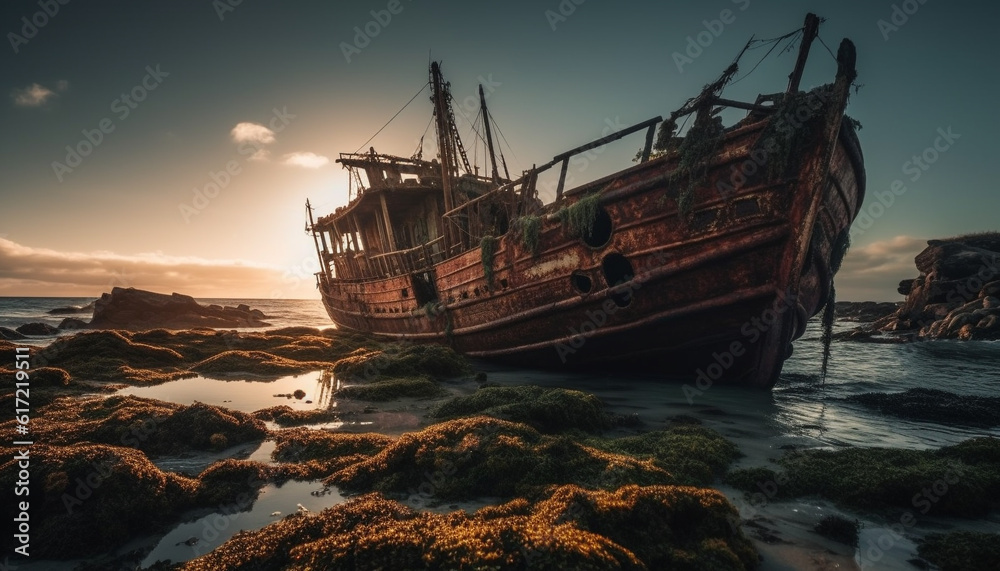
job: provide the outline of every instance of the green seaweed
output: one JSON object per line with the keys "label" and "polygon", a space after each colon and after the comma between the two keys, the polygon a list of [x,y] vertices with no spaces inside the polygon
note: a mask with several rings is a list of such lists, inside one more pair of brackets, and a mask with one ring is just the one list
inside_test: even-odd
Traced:
{"label": "green seaweed", "polygon": [[1000,558],[1000,534],[965,531],[958,531],[942,534],[930,534],[918,543],[918,554],[923,558],[940,567],[942,571],[994,571]]}
{"label": "green seaweed", "polygon": [[555,215],[570,236],[582,238],[590,237],[600,208],[600,193],[593,193],[581,198],[571,205],[560,209]]}
{"label": "green seaweed", "polygon": [[375,494],[368,494],[310,517],[292,516],[259,530],[239,534],[207,555],[182,565],[184,571],[259,569],[301,568],[338,570],[415,569],[569,569],[589,571],[608,569],[675,569],[681,571],[705,571],[717,569],[748,570],[758,567],[758,557],[749,539],[728,524],[737,512],[718,491],[668,486],[626,486],[614,492],[595,492],[565,485],[552,491],[543,501],[531,507],[524,499],[482,509],[471,516],[463,511],[446,514],[422,513]]}
{"label": "green seaweed", "polygon": [[361,493],[371,491],[401,494],[420,489],[429,482],[429,495],[440,500],[468,499],[479,497],[536,497],[551,485],[574,484],[593,489],[614,489],[626,483],[646,485],[677,483],[677,478],[650,460],[606,452],[564,436],[543,435],[525,425],[487,417],[473,417],[438,423],[417,432],[404,434],[378,454],[334,473],[325,482],[348,492]]}
{"label": "green seaweed", "polygon": [[600,432],[621,423],[622,419],[606,412],[603,403],[595,396],[575,390],[524,385],[507,387],[492,386],[480,387],[474,394],[454,398],[442,404],[430,414],[433,418],[446,419],[479,415],[483,414],[501,419],[524,423],[542,432],[553,433],[575,430],[590,432]]}
{"label": "green seaweed", "polygon": [[829,515],[821,519],[814,528],[815,532],[820,535],[852,547],[857,547],[859,542],[860,524],[857,520],[851,520],[835,515]]}
{"label": "green seaweed", "polygon": [[542,221],[539,216],[531,215],[526,215],[514,221],[512,228],[522,247],[529,252],[533,256],[537,255],[538,251]]}
{"label": "green seaweed", "polygon": [[343,386],[335,392],[337,397],[364,401],[383,402],[395,400],[401,398],[431,398],[439,396],[445,393],[438,383],[429,377],[386,379],[364,384]]}
{"label": "green seaweed", "polygon": [[[37,438],[50,444],[65,445],[86,442],[133,447],[149,454],[176,454],[199,450],[205,451],[218,449],[218,438],[212,442],[213,435],[220,435],[229,446],[262,439],[268,433],[263,423],[248,414],[196,402],[189,406],[132,396],[115,396],[106,397],[64,398],[38,410],[45,420],[34,425],[33,430]],[[0,425],[6,428],[13,420]]]}
{"label": "green seaweed", "polygon": [[485,277],[487,282],[488,289],[492,291],[494,283],[494,259],[498,244],[498,239],[490,234],[482,237],[480,245],[481,251],[481,259]]}
{"label": "green seaweed", "polygon": [[723,474],[730,464],[739,457],[740,453],[736,445],[710,429],[688,424],[676,424],[665,431],[655,431],[633,436],[614,438],[593,438],[583,441],[588,444],[613,453],[654,460],[656,465],[670,472],[677,482],[688,485],[707,485],[712,483],[718,475]]}
{"label": "green seaweed", "polygon": [[381,350],[361,349],[333,364],[332,370],[339,378],[355,380],[363,379],[372,380],[388,377],[417,377],[425,374],[440,379],[455,377],[470,373],[471,369],[466,359],[450,348],[435,344],[388,344]]}
{"label": "green seaweed", "polygon": [[1000,439],[982,437],[934,450],[904,450],[885,448],[852,448],[834,451],[826,450],[792,451],[777,461],[776,468],[756,467],[731,471],[725,478],[728,483],[749,493],[758,493],[768,482],[777,483],[774,499],[784,499],[812,495],[818,495],[849,507],[868,510],[917,509],[924,513],[965,517],[979,517],[1000,506]]}

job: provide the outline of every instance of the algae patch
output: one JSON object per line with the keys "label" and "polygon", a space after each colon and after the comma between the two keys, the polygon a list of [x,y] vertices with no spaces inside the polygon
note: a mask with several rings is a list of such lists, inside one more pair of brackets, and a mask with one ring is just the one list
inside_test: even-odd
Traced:
{"label": "algae patch", "polygon": [[435,424],[417,432],[404,434],[375,456],[334,473],[325,482],[350,492],[377,491],[400,494],[430,487],[429,495],[441,500],[492,497],[536,496],[549,485],[576,484],[589,488],[616,488],[626,483],[651,484],[673,484],[677,479],[651,460],[610,453],[576,442],[570,438],[543,435],[526,425],[485,417],[474,417]]}
{"label": "algae patch", "polygon": [[239,534],[209,554],[182,566],[185,571],[249,569],[309,568],[339,570],[396,568],[487,569],[559,569],[594,570],[613,569],[741,570],[757,568],[758,558],[750,542],[729,523],[737,511],[717,491],[667,486],[626,486],[614,492],[591,492],[571,485],[557,488],[535,507],[521,499],[499,506],[484,508],[471,516],[462,511],[445,514],[421,513],[372,493],[310,517],[292,516],[258,531]]}
{"label": "algae patch", "polygon": [[442,419],[472,416],[483,414],[510,421],[524,423],[542,432],[553,433],[575,430],[590,432],[604,431],[624,422],[623,418],[611,414],[604,410],[604,405],[596,396],[578,391],[559,388],[545,388],[537,386],[527,385],[510,387],[494,386],[481,387],[471,395],[454,398],[444,403],[431,413],[432,417]]}
{"label": "algae patch", "polygon": [[918,544],[918,554],[923,558],[940,567],[942,571],[994,571],[1000,558],[1000,534],[960,531],[943,534],[930,534]]}
{"label": "algae patch", "polygon": [[784,499],[812,495],[821,496],[847,506],[863,509],[916,509],[924,513],[965,517],[980,517],[1000,506],[1000,439],[983,437],[935,450],[904,450],[880,448],[854,448],[834,451],[810,450],[793,452],[776,461],[783,473],[768,467],[762,467],[734,470],[727,475],[727,482],[748,493],[759,492],[758,484],[777,481],[776,499]]}

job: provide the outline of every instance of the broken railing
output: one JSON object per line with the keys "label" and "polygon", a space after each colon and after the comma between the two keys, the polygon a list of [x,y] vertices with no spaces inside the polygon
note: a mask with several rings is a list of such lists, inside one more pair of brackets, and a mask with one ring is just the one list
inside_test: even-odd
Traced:
{"label": "broken railing", "polygon": [[598,148],[637,132],[646,130],[645,144],[639,162],[647,162],[651,154],[656,126],[662,121],[662,117],[657,116],[555,156],[551,161],[526,171],[521,177],[500,186],[443,214],[444,223],[453,225],[460,230],[458,243],[448,245],[447,250],[451,256],[478,246],[487,229],[481,222],[480,206],[486,203],[496,204],[497,199],[507,207],[508,219],[512,221],[520,215],[530,212],[531,202],[535,199],[538,175],[561,162],[561,169],[555,197],[556,203],[562,199],[569,162],[573,156]]}

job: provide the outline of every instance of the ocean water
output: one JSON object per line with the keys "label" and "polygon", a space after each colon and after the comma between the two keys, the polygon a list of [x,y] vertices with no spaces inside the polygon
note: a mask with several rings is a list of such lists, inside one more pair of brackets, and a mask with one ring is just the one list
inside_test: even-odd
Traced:
{"label": "ocean water", "polygon": [[[695,393],[693,381],[688,385],[660,382],[655,375],[605,375],[519,369],[481,362],[475,365],[499,384],[533,384],[581,389],[599,396],[615,412],[637,415],[650,430],[665,427],[673,415],[691,415],[735,442],[744,454],[736,466],[760,466],[782,455],[787,447],[889,447],[932,450],[978,436],[1000,437],[1000,428],[985,429],[903,419],[882,414],[844,399],[849,396],[869,392],[899,392],[913,388],[934,388],[965,395],[1000,396],[1000,342],[935,341],[912,344],[878,344],[834,342],[828,376],[820,378],[821,345],[819,323],[814,321],[798,341],[776,387],[770,392],[720,385]],[[818,498],[751,506],[741,492],[721,486],[745,517],[765,517],[770,529],[784,540],[775,544],[758,543],[767,570],[844,568],[913,569],[907,560],[915,557],[915,540],[927,533],[951,529],[1000,530],[1000,519],[973,522],[922,514],[904,539],[894,539],[890,548],[871,551],[871,544],[887,537],[891,523],[866,514],[848,513]],[[269,381],[197,377],[151,387],[129,387],[121,392],[187,404],[197,401],[249,411],[284,403],[296,409],[320,408],[349,411],[358,403],[340,403],[329,397],[329,381],[316,372]],[[229,305],[244,303],[264,311],[273,327],[295,326],[332,327],[319,300],[225,300],[198,300]],[[428,423],[424,415],[435,402],[397,403],[365,418],[365,423],[329,423],[325,427],[399,434]],[[0,298],[0,326],[11,327],[36,320],[56,325],[65,316],[50,316],[45,313],[55,307],[87,304],[90,298]],[[858,550],[832,543],[812,533],[810,528],[821,516],[832,513],[863,521],[862,542]],[[154,542],[158,552],[177,557],[186,550],[174,545],[192,529],[190,520]],[[267,509],[259,508],[241,516],[241,529],[260,527],[272,520]],[[191,472],[211,459],[158,459],[164,470],[175,465]],[[466,394],[476,389],[472,380],[446,384],[450,395]],[[288,504],[298,486],[269,492]],[[272,443],[264,442],[258,450],[245,452],[265,460]],[[284,394],[303,389],[307,397],[291,400]],[[835,330],[851,329],[855,323],[837,322]],[[36,345],[51,342],[50,338],[31,341]],[[314,492],[314,484],[301,486]]]}
{"label": "ocean water", "polygon": [[[198,302],[204,305],[215,304],[234,307],[242,303],[264,312],[271,326],[262,329],[272,329],[293,326],[303,326],[321,328],[334,327],[319,300],[239,299],[198,298]],[[0,297],[0,327],[15,329],[23,324],[40,322],[56,327],[66,318],[76,318],[88,322],[92,315],[88,313],[76,314],[50,315],[49,311],[57,308],[70,307],[83,307],[96,298]],[[26,343],[37,345],[51,343],[51,338],[26,339]],[[74,334],[72,330],[59,335]]]}

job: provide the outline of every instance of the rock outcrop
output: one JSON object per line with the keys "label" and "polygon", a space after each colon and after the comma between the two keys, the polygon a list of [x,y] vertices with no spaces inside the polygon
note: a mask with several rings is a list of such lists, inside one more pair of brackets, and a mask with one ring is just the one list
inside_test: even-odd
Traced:
{"label": "rock outcrop", "polygon": [[29,323],[20,326],[16,330],[16,332],[26,336],[52,336],[59,333],[58,329],[50,325],[43,323]]}
{"label": "rock outcrop", "polygon": [[168,295],[130,288],[115,287],[110,293],[105,293],[95,303],[93,318],[89,324],[88,328],[139,330],[159,328],[172,329],[187,329],[197,327],[226,328],[241,328],[264,327],[270,325],[262,319],[266,317],[262,312],[241,304],[237,308],[199,305],[192,297],[176,293]]}
{"label": "rock outcrop", "polygon": [[93,301],[83,306],[68,306],[55,308],[46,312],[51,315],[82,314],[88,314],[93,312],[96,301]]}
{"label": "rock outcrop", "polygon": [[26,336],[13,329],[5,327],[0,327],[0,339],[5,340],[12,341],[17,340],[21,340],[26,338]]}
{"label": "rock outcrop", "polygon": [[902,281],[898,291],[907,298],[897,312],[876,322],[873,328],[885,332],[913,332],[916,339],[1000,339],[1000,233],[988,233],[941,240],[930,240],[926,249],[916,256],[915,261],[920,274],[917,278]]}

